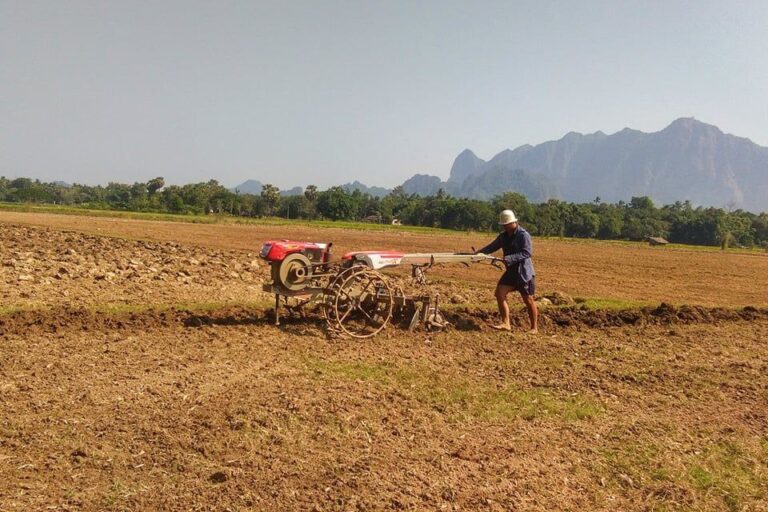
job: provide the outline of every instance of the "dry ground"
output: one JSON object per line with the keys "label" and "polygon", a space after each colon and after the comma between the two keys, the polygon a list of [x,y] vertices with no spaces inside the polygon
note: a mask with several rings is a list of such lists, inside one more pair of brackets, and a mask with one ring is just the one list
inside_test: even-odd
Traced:
{"label": "dry ground", "polygon": [[[703,308],[605,313],[550,309],[539,337],[491,332],[484,327],[486,313],[462,306],[452,312],[459,328],[432,335],[392,330],[365,342],[327,338],[319,322],[294,320],[277,330],[261,308],[243,305],[263,300],[258,291],[267,269],[251,262],[262,238],[327,238],[345,248],[459,249],[483,243],[485,236],[394,234],[252,226],[216,226],[0,213],[0,223],[2,301],[7,310],[0,318],[0,510],[768,510],[768,329],[766,257],[712,252],[652,249],[641,246],[538,241],[536,257],[542,288],[585,296],[637,301],[759,306],[742,312]],[[470,304],[482,299],[497,275],[491,268],[439,272],[438,289],[464,296]],[[175,306],[180,309],[151,310],[145,306]]]}

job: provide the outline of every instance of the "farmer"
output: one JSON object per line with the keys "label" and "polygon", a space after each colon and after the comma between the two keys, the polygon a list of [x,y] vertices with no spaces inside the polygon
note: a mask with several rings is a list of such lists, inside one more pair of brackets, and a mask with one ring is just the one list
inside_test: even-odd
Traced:
{"label": "farmer", "polygon": [[505,263],[507,268],[505,272],[498,281],[495,291],[501,322],[493,327],[493,329],[511,331],[509,306],[507,300],[507,295],[513,291],[518,291],[527,309],[531,327],[528,333],[533,334],[538,334],[538,312],[535,300],[535,271],[531,260],[532,252],[532,243],[530,234],[521,226],[512,210],[503,210],[500,215],[499,225],[503,226],[503,230],[494,241],[477,252],[484,254],[490,254],[502,248]]}

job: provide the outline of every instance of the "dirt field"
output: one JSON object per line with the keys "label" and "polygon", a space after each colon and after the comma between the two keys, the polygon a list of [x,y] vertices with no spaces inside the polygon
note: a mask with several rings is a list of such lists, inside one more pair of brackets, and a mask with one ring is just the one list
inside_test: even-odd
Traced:
{"label": "dirt field", "polygon": [[[712,306],[768,306],[768,254],[725,252],[696,249],[656,248],[645,245],[551,240],[534,240],[534,249],[539,289],[547,291],[558,290],[576,296],[653,303],[663,302]],[[349,250],[374,249],[394,249],[410,251],[466,251],[472,246],[480,248],[491,240],[488,234],[455,233],[435,235],[397,231],[389,232],[320,228],[297,224],[288,226],[193,224],[0,211],[0,223],[42,227],[54,230],[49,232],[74,231],[96,235],[154,242],[172,242],[185,253],[199,254],[203,249],[213,249],[211,257],[230,265],[236,258],[243,266],[253,261],[263,240],[287,238],[335,242],[337,256]],[[476,266],[467,270],[462,267],[439,269],[433,273],[438,281],[443,279],[471,292],[478,290],[490,300],[489,288],[498,278],[498,273],[485,266]],[[189,264],[172,254],[167,266],[189,270]],[[48,244],[40,249],[28,249],[34,244],[21,240],[24,250],[58,250],[60,245]],[[150,247],[147,258],[158,269],[156,250]],[[212,289],[231,285],[229,278],[223,283],[216,281]],[[104,269],[118,263],[104,258]],[[2,258],[15,257],[3,249]],[[238,292],[232,292],[233,300],[240,300]],[[123,251],[116,259],[128,257]],[[261,277],[269,275],[265,269]]]}
{"label": "dirt field", "polygon": [[546,309],[538,337],[491,332],[486,301],[498,273],[489,266],[436,271],[436,289],[451,300],[449,316],[457,327],[435,335],[390,329],[372,340],[360,341],[329,337],[318,320],[289,319],[281,329],[271,325],[261,284],[269,271],[255,256],[262,239],[283,237],[334,240],[342,250],[368,248],[460,250],[485,243],[486,235],[435,235],[269,226],[205,225],[3,213],[0,224],[0,510],[697,510],[766,511],[768,500],[768,258],[758,255],[650,248],[638,245],[535,241],[539,288],[583,297],[653,303],[649,308],[624,310]]}

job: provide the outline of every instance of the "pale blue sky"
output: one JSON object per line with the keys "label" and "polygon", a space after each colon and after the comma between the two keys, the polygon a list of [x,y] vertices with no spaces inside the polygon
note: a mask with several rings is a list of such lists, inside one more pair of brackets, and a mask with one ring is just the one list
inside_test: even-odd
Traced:
{"label": "pale blue sky", "polygon": [[626,127],[656,132],[678,117],[691,116],[768,146],[768,1],[549,1],[268,1],[0,1],[0,174],[92,183],[143,180],[160,175],[173,184],[214,178],[229,186],[251,178],[285,187],[313,183],[324,187],[357,179],[371,185],[393,186],[417,172],[447,176],[453,158],[466,147],[487,159],[505,148],[559,138],[569,131],[612,133]]}

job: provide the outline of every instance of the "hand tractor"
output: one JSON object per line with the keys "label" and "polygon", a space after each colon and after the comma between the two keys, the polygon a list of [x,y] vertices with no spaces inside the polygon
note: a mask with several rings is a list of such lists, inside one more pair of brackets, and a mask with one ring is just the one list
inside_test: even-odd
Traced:
{"label": "hand tractor", "polygon": [[470,264],[480,262],[488,262],[498,267],[501,260],[484,254],[444,253],[406,253],[395,251],[361,251],[345,253],[340,260],[331,261],[331,243],[318,243],[281,240],[265,242],[259,255],[270,263],[272,282],[264,285],[264,290],[275,295],[275,323],[279,326],[281,302],[292,310],[303,312],[303,307],[310,303],[320,303],[329,330],[358,338],[372,337],[382,331],[396,314],[413,311],[409,327],[412,330],[420,326],[428,330],[442,329],[448,325],[439,308],[439,295],[424,294],[407,296],[399,285],[379,271],[386,268],[411,265],[411,275],[415,284],[426,285],[425,271],[437,264],[452,263]]}

